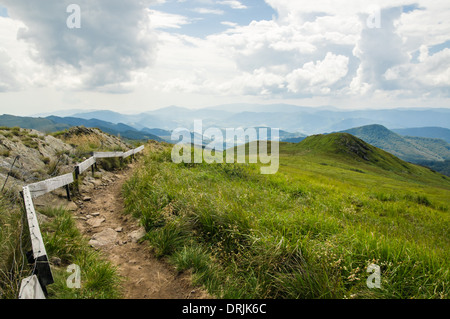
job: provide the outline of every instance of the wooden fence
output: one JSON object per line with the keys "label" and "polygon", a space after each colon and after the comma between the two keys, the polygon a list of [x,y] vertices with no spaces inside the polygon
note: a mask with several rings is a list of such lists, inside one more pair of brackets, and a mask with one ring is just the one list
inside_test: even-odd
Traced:
{"label": "wooden fence", "polygon": [[43,195],[61,187],[65,187],[67,192],[68,199],[70,200],[70,194],[69,185],[79,178],[77,177],[90,168],[94,169],[94,165],[96,165],[96,159],[118,157],[122,159],[136,154],[144,150],[144,145],[126,152],[94,152],[93,156],[83,162],[76,165],[73,172],[32,184],[23,187],[21,194],[23,198],[29,229],[32,248],[32,252],[30,252],[31,260],[35,265],[35,270],[31,276],[23,279],[21,285],[19,295],[19,299],[40,299],[45,298],[46,293],[46,286],[53,283],[54,281],[41,233],[37,217],[32,199]]}

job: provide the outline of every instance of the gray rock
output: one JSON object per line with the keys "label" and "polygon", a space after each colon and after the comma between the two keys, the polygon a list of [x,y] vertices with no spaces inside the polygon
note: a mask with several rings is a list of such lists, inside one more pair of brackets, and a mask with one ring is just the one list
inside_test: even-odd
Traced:
{"label": "gray rock", "polygon": [[146,232],[144,228],[142,227],[138,229],[129,233],[128,236],[131,241],[135,243],[142,239],[146,234]]}
{"label": "gray rock", "polygon": [[117,236],[117,232],[110,228],[107,228],[101,232],[94,234],[92,238],[89,242],[90,243],[88,244],[97,249],[104,246],[110,245],[115,243]]}
{"label": "gray rock", "polygon": [[98,217],[96,218],[92,218],[88,220],[87,219],[87,224],[88,224],[93,227],[96,228],[100,226],[105,220],[105,218],[102,218]]}
{"label": "gray rock", "polygon": [[47,216],[38,212],[36,212],[36,216],[39,223],[39,224],[43,224],[48,222],[52,219]]}
{"label": "gray rock", "polygon": [[75,203],[71,201],[71,202],[68,203],[65,208],[69,211],[76,211],[78,208],[79,207],[75,204],[77,203]]}

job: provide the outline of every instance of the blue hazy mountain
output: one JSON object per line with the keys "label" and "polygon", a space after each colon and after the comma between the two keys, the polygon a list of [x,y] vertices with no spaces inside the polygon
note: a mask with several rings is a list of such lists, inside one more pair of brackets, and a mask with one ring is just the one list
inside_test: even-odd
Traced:
{"label": "blue hazy mountain", "polygon": [[406,161],[417,163],[425,161],[438,161],[442,162],[446,160],[450,160],[450,144],[441,139],[422,137],[413,137],[400,135],[392,131],[381,125],[369,125],[341,131],[343,132],[351,134],[374,146],[382,149]]}
{"label": "blue hazy mountain", "polygon": [[50,116],[46,118],[56,123],[61,124],[66,124],[70,126],[83,126],[91,128],[98,128],[105,132],[116,136],[120,135],[122,137],[134,140],[146,140],[150,139],[158,141],[163,141],[163,139],[157,136],[147,132],[139,131],[132,127],[128,125],[121,123],[117,123],[117,124],[101,120],[95,118],[89,119],[85,119],[73,117],[64,117]]}
{"label": "blue hazy mountain", "polygon": [[281,104],[262,105],[256,104],[231,104],[198,109],[190,109],[176,106],[172,106],[152,111],[129,115],[110,111],[99,111],[75,114],[74,117],[89,119],[94,118],[113,123],[123,123],[139,130],[146,128],[158,128],[170,131],[176,128],[186,128],[192,131],[194,120],[202,120],[205,127],[227,128],[265,126],[277,128],[290,132],[297,132],[308,135],[334,131],[339,131],[375,123],[382,125],[389,129],[396,129],[416,127],[440,127],[450,129],[450,109],[398,109],[376,110],[341,110],[331,107],[322,107],[318,108]]}
{"label": "blue hazy mountain", "polygon": [[444,140],[448,143],[450,143],[450,129],[446,128],[438,127],[420,127],[416,128],[396,129],[391,130],[394,132],[404,136],[414,136],[418,137],[437,138]]}

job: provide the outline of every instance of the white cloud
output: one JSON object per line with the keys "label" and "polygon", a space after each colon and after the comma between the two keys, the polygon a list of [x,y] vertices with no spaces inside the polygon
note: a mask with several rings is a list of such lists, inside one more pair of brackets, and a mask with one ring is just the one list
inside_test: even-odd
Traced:
{"label": "white cloud", "polygon": [[188,18],[188,17],[176,14],[170,14],[155,10],[148,10],[150,17],[150,23],[153,28],[158,29],[169,29],[171,28],[176,29],[180,29],[183,25],[190,24],[192,20]]}
{"label": "white cloud", "polygon": [[[183,78],[180,71],[176,79],[169,80],[179,89],[185,88],[187,92],[263,96],[302,97],[306,95],[324,95],[348,97],[361,96],[387,90],[392,92],[402,90],[397,84],[385,77],[386,71],[409,62],[410,56],[404,47],[407,43],[400,32],[403,20],[410,14],[415,14],[416,9],[404,14],[399,6],[391,8],[390,3],[402,4],[407,2],[398,1],[394,2],[383,1],[379,3],[381,9],[382,25],[381,29],[369,29],[366,23],[368,15],[374,11],[373,6],[363,5],[357,1],[350,1],[356,5],[349,8],[345,5],[326,6],[323,0],[319,5],[311,4],[300,5],[296,2],[280,0],[271,4],[279,11],[279,18],[274,20],[252,21],[249,25],[239,26],[232,23],[222,22],[231,28],[222,33],[208,36],[204,43],[197,43],[199,56],[204,57],[208,51],[211,61],[221,59],[234,66],[224,73],[216,72],[197,73],[187,72],[190,76]],[[190,60],[178,65],[191,65]],[[185,52],[185,46],[179,50]],[[441,76],[439,82],[446,77]]]}
{"label": "white cloud", "polygon": [[408,63],[396,66],[386,71],[385,76],[387,80],[396,81],[397,85],[404,88],[408,87],[421,88],[426,88],[427,90],[431,90],[439,88],[446,88],[450,87],[450,49],[445,49],[430,56],[428,55],[428,51],[422,48],[422,53],[418,63]]}
{"label": "white cloud", "polygon": [[306,63],[303,67],[292,71],[288,76],[287,74],[288,89],[294,93],[303,92],[326,94],[330,92],[330,87],[344,77],[348,71],[348,64],[349,60],[346,56],[338,55],[328,52],[324,60],[320,61]]}
{"label": "white cloud", "polygon": [[[365,26],[360,34],[360,38],[356,44],[353,53],[360,61],[357,77],[353,83],[353,89],[356,93],[359,90],[354,86],[359,83],[366,89],[368,83],[372,89],[394,89],[390,87],[391,83],[386,83],[384,75],[386,71],[390,68],[407,62],[409,58],[404,49],[401,37],[397,32],[395,25],[395,21],[399,19],[401,15],[401,8],[389,8],[381,11],[382,23],[382,28],[369,28]],[[366,21],[366,16],[362,16],[361,20]]]}
{"label": "white cloud", "polygon": [[226,21],[222,21],[221,24],[227,26],[231,27],[235,27],[239,25],[238,24],[234,22]]}
{"label": "white cloud", "polygon": [[206,14],[223,15],[225,12],[222,10],[217,9],[201,8],[195,8],[191,10],[193,11],[202,14]]}
{"label": "white cloud", "polygon": [[9,91],[13,91],[18,89],[19,84],[15,76],[17,72],[15,66],[11,63],[12,61],[11,57],[8,54],[3,48],[0,48],[0,75],[1,73],[0,82],[0,92]]}
{"label": "white cloud", "polygon": [[223,1],[219,1],[217,2],[218,4],[227,5],[231,7],[233,9],[247,9],[248,7],[243,4],[239,1],[235,0],[227,0]]}
{"label": "white cloud", "polygon": [[136,0],[124,2],[117,0],[110,1],[102,0],[96,1],[80,0],[76,3],[81,7],[81,17],[82,25],[81,29],[69,29],[66,25],[66,20],[69,15],[66,11],[66,7],[70,4],[71,0],[59,1],[55,0],[42,2],[37,7],[35,1],[29,0],[20,1],[2,0],[12,19],[23,21],[26,27],[18,30],[17,35],[18,39],[27,43],[35,50],[34,60],[39,63],[58,70],[67,69],[71,74],[81,79],[80,88],[95,89],[120,88],[120,84],[130,82],[132,71],[150,65],[153,60],[155,45],[155,39],[149,27],[149,16],[145,8],[152,2]]}
{"label": "white cloud", "polygon": [[[449,96],[450,48],[436,52],[435,46],[450,40],[450,2],[446,0],[417,0],[415,5],[406,0],[375,0],[369,4],[359,0],[334,1],[318,0],[311,2],[283,0],[266,0],[277,12],[276,17],[266,20],[254,20],[247,25],[238,25],[230,15],[230,9],[248,9],[238,13],[252,15],[252,8],[239,1],[222,1],[200,0],[182,3],[185,13],[176,14],[164,12],[164,1],[118,0],[78,1],[82,9],[82,30],[69,30],[64,27],[66,16],[65,7],[70,1],[47,1],[32,9],[33,1],[0,0],[8,8],[11,18],[0,18],[0,91],[24,90],[42,87],[64,90],[73,89],[105,93],[125,93],[131,97],[133,91],[138,91],[140,99],[148,92],[147,100],[152,101],[154,96],[165,97],[170,105],[174,96],[188,96],[199,101],[208,101],[213,97],[232,97],[238,100],[251,99],[289,99],[291,103],[296,99],[312,96],[323,102],[327,97],[344,101],[387,101],[391,98],[399,103],[406,94],[413,102],[415,95],[424,104],[423,96]],[[203,21],[211,20],[217,15],[217,23],[227,27],[225,31],[202,38],[183,35],[184,27],[194,22],[194,16]],[[370,29],[366,23],[368,15],[373,13],[374,5],[381,10],[381,28]],[[147,8],[149,3],[160,3],[160,6]],[[213,16],[199,18],[194,12]],[[402,10],[403,5],[408,5],[409,10]]]}

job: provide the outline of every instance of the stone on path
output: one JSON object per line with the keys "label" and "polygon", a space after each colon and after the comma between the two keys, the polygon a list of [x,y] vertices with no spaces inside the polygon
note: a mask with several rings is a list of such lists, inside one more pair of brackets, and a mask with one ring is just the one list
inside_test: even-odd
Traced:
{"label": "stone on path", "polygon": [[111,228],[107,228],[101,232],[94,234],[92,238],[89,242],[90,243],[88,244],[97,249],[103,246],[114,244],[116,240],[117,236],[117,232]]}
{"label": "stone on path", "polygon": [[141,239],[146,235],[146,232],[144,228],[142,227],[138,229],[129,233],[128,236],[132,242],[136,243],[137,242]]}
{"label": "stone on path", "polygon": [[91,226],[95,228],[100,226],[105,220],[105,218],[98,217],[96,218],[91,218],[87,220],[87,224],[89,224]]}

